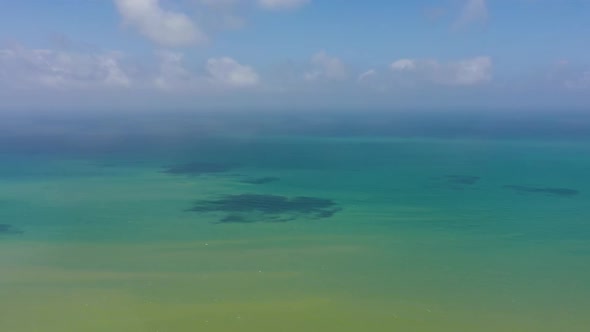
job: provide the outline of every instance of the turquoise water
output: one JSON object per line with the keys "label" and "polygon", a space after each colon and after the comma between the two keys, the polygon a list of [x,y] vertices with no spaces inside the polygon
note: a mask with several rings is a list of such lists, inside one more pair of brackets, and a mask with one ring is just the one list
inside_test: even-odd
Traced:
{"label": "turquoise water", "polygon": [[[185,142],[181,145],[159,145],[151,148],[93,152],[68,151],[8,152],[0,157],[0,230],[0,330],[8,331],[406,331],[588,331],[590,301],[590,146],[587,141],[438,139],[237,136]],[[293,206],[298,196],[332,204],[328,207]],[[248,194],[263,199],[242,207],[238,201],[222,201]],[[192,164],[192,174],[169,172]],[[280,211],[270,196],[288,200]],[[198,204],[205,204],[210,211],[190,211]]]}

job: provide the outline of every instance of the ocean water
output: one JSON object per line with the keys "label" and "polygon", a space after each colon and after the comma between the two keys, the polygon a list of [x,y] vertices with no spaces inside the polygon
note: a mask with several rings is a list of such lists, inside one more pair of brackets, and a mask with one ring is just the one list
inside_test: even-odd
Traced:
{"label": "ocean water", "polygon": [[85,143],[65,145],[9,141],[0,157],[0,331],[20,332],[39,331],[409,331],[417,332],[542,331],[588,331],[590,324],[590,148],[588,140],[457,138],[407,138],[378,136],[239,134],[153,144],[141,145],[134,141],[124,148],[86,148]]}

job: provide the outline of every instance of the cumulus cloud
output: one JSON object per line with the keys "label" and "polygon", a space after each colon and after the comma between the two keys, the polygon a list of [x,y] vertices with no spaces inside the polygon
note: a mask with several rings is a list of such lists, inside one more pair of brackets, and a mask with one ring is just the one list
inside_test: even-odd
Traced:
{"label": "cumulus cloud", "polygon": [[198,91],[203,92],[228,88],[241,88],[252,87],[258,85],[260,80],[258,73],[250,66],[244,65],[229,57],[211,58],[205,63],[204,73],[201,74],[190,70],[186,67],[183,53],[167,51],[161,51],[157,53],[160,63],[160,67],[158,75],[154,81],[157,87],[164,90],[181,92],[184,91]]}
{"label": "cumulus cloud", "polygon": [[258,4],[261,8],[271,10],[286,10],[298,8],[304,6],[312,0],[258,0]]}
{"label": "cumulus cloud", "polygon": [[138,29],[140,33],[158,44],[171,47],[206,43],[207,37],[200,29],[186,14],[165,9],[161,7],[159,0],[114,0],[119,11],[126,23]]}
{"label": "cumulus cloud", "polygon": [[371,77],[375,76],[377,74],[375,70],[373,69],[371,69],[364,72],[359,75],[357,81],[360,82],[364,81],[370,78]]}
{"label": "cumulus cloud", "polygon": [[195,83],[195,76],[184,66],[184,54],[179,52],[165,51],[160,51],[156,54],[159,61],[159,71],[154,80],[156,87],[165,90],[183,90],[190,89]]}
{"label": "cumulus cloud", "polygon": [[489,15],[488,12],[488,8],[486,0],[467,0],[463,6],[461,14],[459,18],[454,25],[457,27],[462,27],[477,23],[485,23],[487,20]]}
{"label": "cumulus cloud", "polygon": [[416,67],[416,60],[410,59],[400,59],[391,64],[391,69],[395,71],[410,71],[415,69]]}
{"label": "cumulus cloud", "polygon": [[[207,30],[213,34],[217,31],[239,29],[245,26],[247,21],[245,15],[252,6],[263,10],[274,11],[292,10],[304,6],[312,0],[187,0],[183,2],[179,0],[168,1],[158,0],[112,0],[126,24],[135,29],[143,36],[164,47],[179,47],[205,44],[209,39],[209,35],[203,31]],[[184,6],[191,9],[194,15],[190,16],[186,13],[178,10],[173,10],[166,6],[169,5]]]}
{"label": "cumulus cloud", "polygon": [[553,87],[564,88],[571,90],[590,90],[590,68],[587,66],[583,66],[579,64],[571,63],[567,60],[560,60],[550,69],[547,78],[548,83]]}
{"label": "cumulus cloud", "polygon": [[493,63],[491,58],[486,56],[477,57],[451,62],[442,63],[436,60],[403,59],[393,62],[390,66],[391,71],[400,79],[407,80],[411,82],[415,82],[424,81],[436,84],[444,85],[465,86],[475,85],[487,82],[492,79],[492,75]]}
{"label": "cumulus cloud", "polygon": [[90,54],[41,49],[30,49],[23,47],[16,47],[8,49],[0,50],[0,82],[13,88],[29,88],[40,87],[64,89],[93,87],[97,86],[113,88],[129,87],[132,83],[131,79],[121,65],[122,54],[117,52],[108,52],[97,54]]}
{"label": "cumulus cloud", "polygon": [[[80,90],[95,91],[140,89],[144,91],[157,90],[172,92],[195,92],[204,93],[229,89],[251,87],[258,85],[260,81],[259,75],[252,67],[244,65],[229,57],[211,58],[204,64],[187,64],[184,53],[165,50],[156,52],[156,59],[148,66],[143,66],[119,52],[84,53],[69,51],[42,49],[30,49],[22,47],[0,49],[0,88],[14,90],[52,90],[75,91]],[[198,70],[190,69],[196,65]]]}
{"label": "cumulus cloud", "polygon": [[259,76],[255,70],[252,67],[241,64],[229,57],[222,57],[220,58],[212,58],[207,61],[206,69],[212,80],[225,85],[235,87],[245,87],[254,86],[259,83]]}
{"label": "cumulus cloud", "polygon": [[348,69],[341,59],[328,55],[326,52],[322,51],[313,56],[310,62],[311,68],[304,74],[304,78],[309,81],[325,79],[326,80],[343,80],[348,78]]}

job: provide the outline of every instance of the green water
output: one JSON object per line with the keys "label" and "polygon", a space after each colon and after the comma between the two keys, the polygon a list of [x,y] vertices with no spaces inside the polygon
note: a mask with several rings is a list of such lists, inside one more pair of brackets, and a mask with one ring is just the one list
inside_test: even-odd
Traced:
{"label": "green water", "polygon": [[[0,235],[0,331],[426,331],[587,331],[590,324],[590,174],[590,146],[587,142],[298,138],[228,138],[205,144],[189,141],[185,146],[109,153],[11,153],[0,156],[0,224],[10,224],[15,231]],[[303,196],[332,200],[341,210],[329,218],[315,218],[302,212],[289,222],[218,223],[224,212],[189,212],[195,201],[240,194]],[[166,167],[191,162],[231,163],[232,169],[225,172],[197,175],[175,175],[162,172]],[[506,189],[503,185],[576,189],[580,194],[570,196]],[[274,176],[281,180],[263,184],[246,184],[240,180]],[[479,177],[472,183],[454,183],[448,176]],[[253,219],[266,220],[264,214],[254,214]]]}

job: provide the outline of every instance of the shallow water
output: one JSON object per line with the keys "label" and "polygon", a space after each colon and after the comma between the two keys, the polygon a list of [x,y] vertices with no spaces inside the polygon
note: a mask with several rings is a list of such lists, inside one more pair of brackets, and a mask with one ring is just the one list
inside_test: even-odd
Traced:
{"label": "shallow water", "polygon": [[[586,331],[590,323],[590,222],[590,148],[587,142],[421,139],[273,137],[222,138],[205,142],[188,142],[182,146],[95,153],[53,152],[4,153],[0,159],[0,224],[11,226],[0,234],[0,331],[359,331]],[[190,211],[197,203],[248,194],[329,199],[338,209],[323,217],[307,205],[299,209],[286,203],[287,210],[234,206],[204,211]],[[193,172],[165,172],[173,167]],[[195,168],[195,163],[208,163],[208,167]]]}

